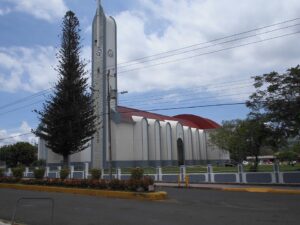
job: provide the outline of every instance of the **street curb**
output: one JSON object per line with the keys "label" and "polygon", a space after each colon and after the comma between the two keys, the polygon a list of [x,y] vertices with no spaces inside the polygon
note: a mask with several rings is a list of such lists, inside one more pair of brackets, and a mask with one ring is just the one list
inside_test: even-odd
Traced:
{"label": "street curb", "polygon": [[289,190],[281,189],[263,188],[221,188],[221,190],[225,191],[246,192],[263,193],[270,193],[283,194],[287,194],[300,195],[300,190]]}
{"label": "street curb", "polygon": [[300,190],[286,189],[267,188],[265,187],[222,187],[198,186],[193,186],[191,185],[187,187],[183,185],[182,186],[172,185],[160,185],[162,186],[155,184],[160,187],[179,188],[197,189],[208,190],[224,191],[239,192],[243,192],[262,193],[270,193],[283,194],[287,194],[300,195]]}
{"label": "street curb", "polygon": [[5,184],[1,183],[0,188],[6,188],[20,190],[34,191],[47,192],[54,192],[63,193],[74,194],[85,195],[101,197],[116,198],[126,199],[145,200],[155,201],[156,200],[163,200],[167,199],[167,193],[162,191],[159,192],[147,193],[132,192],[120,191],[99,190],[93,189],[68,188],[62,187],[55,187],[43,186],[33,185],[11,184]]}

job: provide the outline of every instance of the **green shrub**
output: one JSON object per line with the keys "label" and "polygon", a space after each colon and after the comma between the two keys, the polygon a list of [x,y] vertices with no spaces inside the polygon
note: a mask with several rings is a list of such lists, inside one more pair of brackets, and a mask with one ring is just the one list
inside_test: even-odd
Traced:
{"label": "green shrub", "polygon": [[99,169],[92,169],[90,170],[91,178],[94,180],[99,180],[101,176],[101,170]]}
{"label": "green shrub", "polygon": [[31,166],[36,167],[46,167],[46,160],[42,159],[41,159],[34,161],[31,165]]}
{"label": "green shrub", "polygon": [[43,179],[44,177],[45,172],[45,168],[36,168],[38,169],[34,169],[33,174],[34,172],[34,177],[37,179]]}
{"label": "green shrub", "polygon": [[0,177],[4,177],[4,169],[0,168]]}
{"label": "green shrub", "polygon": [[63,180],[67,178],[70,173],[70,170],[68,168],[64,168],[60,170],[60,178]]}
{"label": "green shrub", "polygon": [[142,179],[144,174],[144,170],[141,168],[137,168],[139,167],[132,169],[131,172],[131,179],[136,180],[140,180]]}
{"label": "green shrub", "polygon": [[254,165],[251,165],[249,168],[249,172],[258,172],[258,168]]}
{"label": "green shrub", "polygon": [[0,183],[17,183],[29,185],[40,185],[44,186],[65,187],[83,188],[96,189],[105,189],[125,191],[129,191],[140,192],[149,191],[149,185],[153,185],[153,179],[150,177],[144,177],[143,179],[137,180],[129,179],[131,180],[120,180],[114,179],[110,181],[103,180],[99,180],[67,179],[63,180],[58,178],[52,179],[47,178],[45,179],[25,179],[21,180],[17,178],[9,177],[0,178]]}
{"label": "green shrub", "polygon": [[14,177],[19,179],[23,178],[23,174],[25,170],[24,167],[17,167],[12,169],[12,173]]}

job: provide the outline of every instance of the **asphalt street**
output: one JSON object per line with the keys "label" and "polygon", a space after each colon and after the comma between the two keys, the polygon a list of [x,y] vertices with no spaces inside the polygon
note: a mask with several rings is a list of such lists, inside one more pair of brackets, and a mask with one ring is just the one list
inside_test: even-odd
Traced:
{"label": "asphalt street", "polygon": [[[230,192],[211,190],[188,189],[162,188],[169,193],[169,200],[152,202],[145,201],[114,199],[66,194],[24,191],[5,189],[0,189],[0,219],[10,220],[17,200],[22,197],[48,197],[53,198],[55,202],[54,213],[54,224],[59,225],[121,225],[188,225],[190,224],[205,225],[294,225],[299,224],[300,218],[300,195],[293,195],[262,193]],[[17,211],[17,219],[22,219],[26,224],[33,225],[43,225],[49,224],[51,215],[50,205],[49,201],[26,200],[21,203]]]}

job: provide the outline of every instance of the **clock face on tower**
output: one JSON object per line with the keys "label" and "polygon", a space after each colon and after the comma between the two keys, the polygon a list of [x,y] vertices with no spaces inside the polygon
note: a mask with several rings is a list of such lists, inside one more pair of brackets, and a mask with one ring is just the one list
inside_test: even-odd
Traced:
{"label": "clock face on tower", "polygon": [[98,47],[97,52],[96,50],[96,54],[98,57],[102,56],[103,51],[101,47]]}
{"label": "clock face on tower", "polygon": [[114,56],[113,51],[112,49],[109,49],[107,53],[109,57],[113,57]]}

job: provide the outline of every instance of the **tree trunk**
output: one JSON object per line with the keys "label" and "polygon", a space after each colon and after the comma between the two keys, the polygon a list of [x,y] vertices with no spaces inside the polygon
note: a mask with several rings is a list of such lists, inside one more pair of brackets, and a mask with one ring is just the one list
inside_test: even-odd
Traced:
{"label": "tree trunk", "polygon": [[69,163],[69,159],[68,155],[63,155],[63,168],[68,168]]}
{"label": "tree trunk", "polygon": [[254,171],[257,172],[258,168],[258,163],[259,159],[258,161],[258,155],[255,155],[255,162],[254,167]]}

